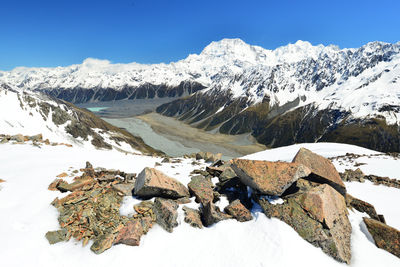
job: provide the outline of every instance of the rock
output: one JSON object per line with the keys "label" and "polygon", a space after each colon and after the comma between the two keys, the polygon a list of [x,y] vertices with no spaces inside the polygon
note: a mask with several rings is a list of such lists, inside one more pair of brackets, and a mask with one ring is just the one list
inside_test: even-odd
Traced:
{"label": "rock", "polygon": [[154,203],[151,201],[143,201],[138,204],[134,205],[134,210],[139,214],[145,215],[149,215],[153,213],[153,211]]}
{"label": "rock", "polygon": [[320,247],[323,251],[337,260],[343,262],[350,263],[351,255],[351,248],[350,244],[351,232],[351,225],[347,216],[347,209],[344,197],[329,185],[325,184],[311,189],[307,192],[288,196],[283,204],[278,204],[274,205],[269,203],[268,200],[260,199],[259,202],[265,214],[269,217],[276,217],[285,222],[295,229],[299,234],[303,238],[315,246]]}
{"label": "rock", "polygon": [[215,176],[219,176],[223,171],[223,169],[218,167],[213,167],[209,166],[211,167],[206,167],[206,170],[210,175]]}
{"label": "rock", "polygon": [[380,219],[376,211],[374,206],[369,203],[356,198],[347,193],[345,198],[347,206],[354,208],[358,211],[367,213],[370,217],[376,220],[380,221]]}
{"label": "rock", "polygon": [[45,235],[45,236],[50,244],[54,244],[59,242],[66,241],[67,239],[67,230],[65,229],[60,229],[62,230],[52,231],[48,231]]}
{"label": "rock", "polygon": [[279,196],[291,185],[300,178],[308,176],[310,174],[310,170],[306,167],[297,163],[278,162],[260,161],[256,160],[234,159],[232,162],[232,168],[237,175],[244,184],[264,194]]}
{"label": "rock", "polygon": [[11,141],[21,142],[25,142],[25,138],[22,134],[18,134],[16,135],[12,135],[10,138]]}
{"label": "rock", "polygon": [[186,197],[182,197],[184,198],[179,198],[174,200],[178,205],[182,204],[186,204],[191,203],[191,202],[190,198]]}
{"label": "rock", "polygon": [[229,219],[232,217],[231,216],[220,211],[220,209],[211,202],[208,202],[204,204],[202,208],[201,207],[202,221],[203,221],[205,226],[210,226],[223,220]]}
{"label": "rock", "polygon": [[121,183],[117,184],[111,185],[113,186],[111,187],[125,196],[131,196],[133,195],[134,185],[136,184],[132,183]]}
{"label": "rock", "polygon": [[34,135],[27,138],[30,140],[36,142],[40,142],[44,139],[43,138],[42,134],[36,134],[38,135]]}
{"label": "rock", "polygon": [[185,206],[181,209],[183,209],[185,216],[184,221],[190,225],[191,226],[197,228],[203,228],[203,224],[201,220],[200,213],[198,210],[192,209],[188,207]]}
{"label": "rock", "polygon": [[226,207],[225,207],[224,211],[228,214],[230,215],[240,222],[250,221],[253,218],[251,212],[239,201],[241,200],[235,200]]}
{"label": "rock", "polygon": [[0,178],[0,183],[2,183],[7,182],[5,180],[1,179]]}
{"label": "rock", "polygon": [[185,186],[175,179],[170,177],[159,171],[153,168],[145,168],[138,176],[136,180],[135,185],[134,194],[141,197],[156,197],[154,196],[177,199],[175,198],[188,197],[190,196],[188,189]]}
{"label": "rock", "polygon": [[55,177],[62,178],[69,176],[68,175],[68,174],[64,172],[60,174]]}
{"label": "rock", "polygon": [[106,234],[98,237],[94,242],[90,248],[94,253],[99,254],[103,253],[106,250],[110,248],[113,244],[116,237],[116,234]]}
{"label": "rock", "polygon": [[93,169],[93,165],[88,161],[87,160],[85,168],[88,169]]}
{"label": "rock", "polygon": [[226,167],[219,176],[218,178],[219,178],[220,183],[224,183],[229,180],[238,176],[236,175],[235,171],[230,167]]}
{"label": "rock", "polygon": [[91,177],[89,177],[85,176],[87,177],[76,179],[73,183],[69,184],[62,182],[62,181],[58,183],[57,188],[59,190],[63,192],[67,191],[71,191],[71,192],[75,191],[80,190],[84,187],[88,187],[87,188],[92,186],[97,182]]}
{"label": "rock", "polygon": [[135,219],[128,222],[125,226],[125,227],[120,230],[114,241],[114,244],[123,244],[133,246],[139,246],[141,236],[145,234],[151,226],[152,224],[151,219],[148,217],[144,217],[140,219]]}
{"label": "rock", "polygon": [[376,220],[364,217],[363,220],[366,225],[369,232],[373,238],[377,247],[383,249],[396,256],[400,258],[400,231],[383,223]]}
{"label": "rock", "polygon": [[195,196],[196,198],[196,202],[204,204],[208,202],[212,202],[213,200],[213,190],[212,188],[213,184],[203,176],[199,175],[198,175],[191,178],[191,182],[188,183],[189,192]]}
{"label": "rock", "polygon": [[203,159],[206,162],[213,162],[217,161],[221,159],[222,155],[221,153],[213,154],[210,152],[199,152],[195,154],[196,161],[197,160]]}
{"label": "rock", "polygon": [[171,163],[172,162],[171,158],[167,157],[163,158],[164,159],[160,162],[163,163]]}
{"label": "rock", "polygon": [[174,227],[178,226],[177,218],[178,216],[177,210],[179,206],[175,201],[169,199],[157,198],[154,201],[154,211],[156,216],[156,220],[158,224],[168,232],[172,232]]}
{"label": "rock", "polygon": [[300,149],[297,153],[292,162],[302,164],[310,169],[313,175],[308,178],[315,182],[321,183],[321,184],[325,183],[331,186],[344,196],[346,192],[345,186],[339,174],[334,166],[331,161],[309,150],[304,148],[300,148]]}
{"label": "rock", "polygon": [[59,189],[57,188],[60,183],[68,184],[66,183],[67,182],[62,179],[56,179],[48,186],[48,190],[52,191],[56,191]]}
{"label": "rock", "polygon": [[361,182],[365,182],[364,176],[366,175],[360,170],[362,169],[358,168],[356,170],[346,169],[344,173],[341,173],[339,174],[342,180],[348,182],[354,181]]}
{"label": "rock", "polygon": [[109,182],[113,181],[117,179],[116,175],[110,174],[107,174],[103,175],[97,178],[100,181],[105,182]]}

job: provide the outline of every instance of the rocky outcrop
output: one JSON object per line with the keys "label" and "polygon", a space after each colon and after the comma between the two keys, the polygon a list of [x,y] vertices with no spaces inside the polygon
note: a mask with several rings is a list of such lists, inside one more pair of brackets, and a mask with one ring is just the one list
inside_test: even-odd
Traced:
{"label": "rocky outcrop", "polygon": [[177,219],[178,215],[177,210],[179,206],[175,201],[169,199],[157,198],[154,201],[154,208],[153,208],[156,216],[156,220],[158,224],[168,232],[172,232],[174,227],[177,227],[178,225]]}
{"label": "rocky outcrop", "polygon": [[383,249],[400,258],[400,231],[383,223],[376,220],[364,217],[363,220],[366,225],[369,232],[372,236],[374,240],[377,247]]}
{"label": "rocky outcrop", "polygon": [[134,192],[135,195],[141,197],[155,197],[155,196],[175,199],[183,197],[187,197],[190,195],[188,190],[185,186],[175,179],[170,177],[159,171],[153,168],[145,168],[138,176],[136,180]]}
{"label": "rocky outcrop", "polygon": [[344,184],[339,174],[333,164],[327,159],[305,148],[300,148],[300,149],[294,158],[292,162],[296,163],[301,164],[307,167],[311,170],[312,176],[308,177],[308,179],[319,183],[325,183],[330,185],[343,195],[347,194],[346,193],[346,189]]}
{"label": "rocky outcrop", "polygon": [[330,255],[339,261],[343,262],[350,263],[351,255],[350,236],[351,238],[351,225],[347,217],[347,210],[345,201],[343,196],[330,186],[326,184],[311,189],[305,193],[293,195],[286,197],[283,204],[278,204],[274,205],[269,203],[268,200],[262,199],[259,202],[265,214],[269,217],[275,217],[285,222],[291,226],[298,232],[300,236],[315,246],[319,247],[326,253]]}
{"label": "rocky outcrop", "polygon": [[190,225],[191,226],[197,228],[203,228],[203,223],[202,223],[200,214],[198,210],[192,209],[185,206],[181,209],[183,209],[185,216],[184,221]]}
{"label": "rocky outcrop", "polygon": [[184,155],[185,158],[196,158],[194,159],[199,160],[203,159],[206,162],[212,163],[217,161],[221,159],[222,155],[222,153],[212,154],[214,153],[208,152],[196,152],[198,153],[193,153],[189,155]]}
{"label": "rocky outcrop", "polygon": [[237,199],[228,205],[224,210],[226,213],[230,215],[238,221],[241,222],[249,221],[252,220],[253,217],[250,211],[241,203],[239,199]]}
{"label": "rocky outcrop", "polygon": [[310,170],[306,167],[297,163],[276,162],[249,160],[239,159],[235,159],[231,161],[233,169],[242,182],[247,185],[263,194],[274,195],[280,196],[287,188],[300,178],[308,176],[310,174]]}
{"label": "rocky outcrop", "polygon": [[191,178],[191,182],[189,182],[188,186],[190,193],[196,197],[196,202],[204,204],[208,202],[212,202],[214,197],[212,188],[213,184],[203,176],[199,175],[197,175]]}
{"label": "rocky outcrop", "polygon": [[347,193],[345,197],[346,203],[348,207],[353,208],[360,212],[364,212],[366,213],[373,219],[380,221],[380,218],[377,213],[374,206],[371,204],[362,200],[356,198]]}

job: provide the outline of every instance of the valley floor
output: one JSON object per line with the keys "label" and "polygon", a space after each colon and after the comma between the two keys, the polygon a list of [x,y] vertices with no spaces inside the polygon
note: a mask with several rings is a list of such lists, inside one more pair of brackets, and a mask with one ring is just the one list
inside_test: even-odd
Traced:
{"label": "valley floor", "polygon": [[[48,185],[62,172],[70,174],[75,170],[84,167],[86,161],[90,161],[94,167],[100,167],[138,173],[146,166],[154,167],[156,162],[160,163],[162,158],[126,154],[115,151],[105,151],[75,147],[45,146],[38,148],[28,144],[17,145],[5,144],[0,146],[0,179],[5,180],[0,189],[0,257],[2,266],[98,266],[122,266],[128,264],[146,266],[336,266],[347,266],[337,262],[304,240],[289,226],[277,219],[268,219],[257,207],[252,210],[254,219],[245,223],[240,223],[234,220],[226,220],[204,229],[195,229],[183,222],[182,205],[179,209],[179,226],[170,234],[156,224],[142,239],[140,247],[131,247],[123,245],[114,246],[103,254],[96,255],[90,251],[90,244],[82,249],[81,242],[71,241],[50,245],[44,236],[47,231],[58,229],[57,210],[50,204],[55,197],[60,197],[60,193],[47,190]],[[351,266],[399,266],[399,259],[385,251],[377,248],[366,231],[362,218],[365,214],[350,211],[350,219],[352,226],[352,256]],[[350,194],[370,202],[376,206],[378,213],[383,213],[388,223],[399,229],[400,223],[399,213],[400,191],[396,189],[353,182],[346,184]],[[315,152],[327,157],[342,155],[348,152],[360,154],[376,154],[376,152],[354,146],[337,144],[304,144],[260,152],[246,157],[254,159],[277,160],[291,160],[300,146],[304,146]],[[180,163],[163,163],[156,168],[186,184],[190,181],[189,172],[203,166],[192,165],[190,159],[185,159]],[[400,160],[388,159],[361,166],[366,173],[375,173],[400,179],[396,172],[400,167]],[[127,213],[138,199],[126,196],[120,213]],[[334,161],[336,167],[341,171],[346,168],[354,168],[353,163]],[[391,168],[382,168],[383,161],[390,164]],[[228,203],[220,202],[221,208]]]}
{"label": "valley floor", "polygon": [[138,135],[149,145],[164,152],[169,155],[174,156],[181,156],[185,154],[202,151],[208,151],[214,153],[220,152],[224,155],[224,159],[229,159],[249,154],[260,151],[265,150],[265,146],[257,143],[255,139],[250,134],[236,135],[230,135],[207,132],[203,130],[195,128],[174,118],[168,117],[155,113],[151,113],[135,117],[114,119],[104,119],[108,122],[118,127],[125,128],[133,134]]}

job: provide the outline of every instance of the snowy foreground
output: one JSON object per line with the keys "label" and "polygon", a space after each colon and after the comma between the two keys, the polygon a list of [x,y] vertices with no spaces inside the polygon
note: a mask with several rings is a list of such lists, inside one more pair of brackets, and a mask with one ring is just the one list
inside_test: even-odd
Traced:
{"label": "snowy foreground", "polygon": [[[71,241],[50,245],[44,236],[47,231],[59,229],[57,218],[57,210],[49,203],[61,193],[47,190],[48,185],[62,172],[70,173],[85,166],[85,161],[90,161],[94,167],[101,167],[119,169],[126,172],[139,172],[146,166],[152,167],[163,159],[136,155],[128,155],[115,151],[101,151],[88,148],[49,146],[39,148],[26,144],[20,145],[0,144],[0,178],[7,181],[0,184],[0,256],[1,266],[123,266],[130,265],[153,266],[324,266],[347,266],[337,262],[304,240],[289,226],[277,219],[268,219],[257,206],[253,211],[254,219],[243,224],[233,220],[226,220],[206,229],[196,229],[183,222],[183,215],[180,207],[179,225],[171,235],[156,224],[142,239],[139,248],[122,245],[114,246],[99,256],[90,251],[90,244],[82,249],[81,242]],[[368,215],[357,212],[350,212],[349,218],[352,225],[352,255],[351,266],[400,266],[400,260],[391,254],[376,247],[366,230],[362,217]],[[349,193],[374,205],[379,213],[384,214],[388,224],[400,229],[400,190],[382,186],[376,186],[368,182],[363,184],[354,182],[346,184]],[[323,156],[330,157],[351,153],[372,155],[380,153],[351,145],[321,143],[297,145],[264,151],[244,157],[250,159],[273,160],[291,160],[300,147],[303,146]],[[367,163],[359,167],[367,174],[374,174],[399,179],[400,161],[387,156],[359,157],[356,162]],[[156,168],[186,184],[190,181],[189,173],[200,166],[193,166],[190,159],[176,164],[165,163]],[[125,215],[133,211],[132,204],[139,201],[135,199],[126,197],[120,211]],[[355,169],[350,162],[335,160],[334,163],[340,172],[349,167]],[[226,201],[221,200],[220,207],[227,205]]]}

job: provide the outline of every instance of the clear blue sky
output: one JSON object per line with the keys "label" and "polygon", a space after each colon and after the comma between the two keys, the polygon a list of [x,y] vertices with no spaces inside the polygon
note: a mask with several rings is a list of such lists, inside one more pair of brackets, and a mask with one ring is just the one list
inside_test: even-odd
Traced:
{"label": "clear blue sky", "polygon": [[35,0],[2,0],[0,4],[0,70],[8,70],[18,66],[63,66],[82,62],[87,57],[107,59],[113,62],[128,62],[153,63],[174,61],[184,58],[191,53],[199,53],[209,42],[226,38],[242,38],[245,42],[271,49],[294,42],[300,39],[309,41],[313,44],[336,44],[342,47],[358,47],[370,41],[378,40],[389,42],[396,42],[400,40],[400,0],[361,1],[357,0],[324,1],[290,0],[263,1],[249,0],[210,1],[170,0],[166,1],[146,0]]}

